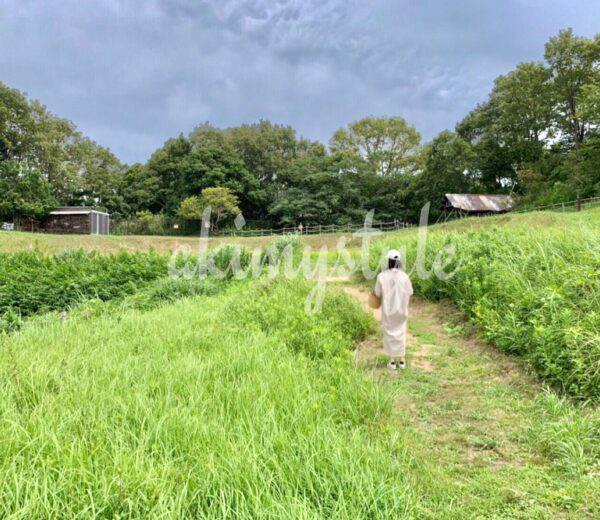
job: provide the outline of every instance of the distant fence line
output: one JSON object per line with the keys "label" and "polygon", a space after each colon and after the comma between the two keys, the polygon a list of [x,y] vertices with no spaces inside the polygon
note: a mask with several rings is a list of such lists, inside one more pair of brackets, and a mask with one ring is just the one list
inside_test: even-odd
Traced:
{"label": "distant fence line", "polygon": [[[319,225],[286,226],[278,228],[259,228],[245,229],[227,228],[220,230],[211,230],[210,236],[219,236],[261,237],[292,234],[307,235],[332,234],[345,232],[350,233],[362,230],[387,232],[412,227],[412,224],[396,219],[392,221],[371,224],[369,228],[365,228],[364,224],[355,224],[349,223],[341,225],[337,224]],[[142,234],[153,235],[187,235],[200,233],[200,223],[183,222],[173,219],[163,218],[160,222],[129,220],[116,221],[113,225],[113,234],[122,235]]]}
{"label": "distant fence line", "polygon": [[[138,219],[114,221],[112,234],[123,235],[187,236],[200,233],[200,224],[181,221],[174,217],[161,216],[158,220],[143,221]],[[364,229],[364,224],[349,224],[309,225],[303,226],[301,231],[299,226],[286,226],[279,228],[262,228],[242,229],[228,228],[210,232],[211,236],[225,236],[258,237],[292,234],[307,235],[312,235],[342,233],[351,233]],[[510,211],[519,214],[540,211],[558,211],[562,212],[582,210],[600,205],[600,197],[591,197],[566,202],[534,207],[528,207]],[[410,228],[416,225],[398,219],[391,221],[371,224],[370,230],[384,232]],[[477,215],[478,219],[496,215],[496,213]]]}
{"label": "distant fence line", "polygon": [[514,213],[526,213],[538,211],[559,211],[563,212],[570,211],[577,211],[591,208],[596,206],[600,206],[600,197],[589,197],[591,198],[579,199],[571,201],[529,208],[525,208],[512,211]]}
{"label": "distant fence line", "polygon": [[[278,228],[266,228],[240,229],[228,228],[216,231],[211,231],[211,236],[226,236],[259,237],[290,234],[309,235],[329,234],[346,232],[351,233],[358,231],[379,231],[384,232],[412,228],[415,224],[396,219],[392,221],[377,223],[372,223],[370,227],[365,229],[364,224],[351,224],[307,225],[302,227],[296,226],[289,226]],[[135,235],[182,236],[199,233],[200,227],[199,223],[193,224],[182,222],[177,219],[163,216],[157,220],[143,221],[138,219],[132,220],[115,220],[113,224],[113,234],[120,235]],[[589,197],[565,202],[513,210],[509,212],[520,214],[541,211],[567,212],[584,210],[600,206],[600,197]],[[7,231],[19,229],[13,222],[0,222],[0,229]],[[497,215],[496,213],[477,215],[478,218]]]}
{"label": "distant fence line", "polygon": [[284,227],[275,229],[228,229],[210,233],[214,236],[242,236],[249,237],[293,234],[306,235],[314,235],[362,231],[393,231],[401,229],[406,229],[413,226],[412,224],[398,220],[380,223],[372,223],[369,228],[365,228],[364,224],[355,224],[335,225],[337,224],[305,226],[301,228],[297,226]]}

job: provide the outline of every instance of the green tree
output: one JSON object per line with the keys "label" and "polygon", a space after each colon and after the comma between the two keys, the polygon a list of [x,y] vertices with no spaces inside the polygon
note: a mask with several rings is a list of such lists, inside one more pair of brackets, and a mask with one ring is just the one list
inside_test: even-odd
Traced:
{"label": "green tree", "polygon": [[516,169],[538,160],[543,150],[546,138],[551,137],[552,117],[552,95],[550,81],[550,70],[540,63],[522,63],[513,71],[496,79],[494,89],[491,95],[491,101],[494,106],[498,134],[503,145],[510,149],[510,156]]}
{"label": "green tree", "polygon": [[575,36],[571,28],[560,32],[557,36],[551,38],[545,46],[545,58],[551,71],[551,81],[554,100],[554,117],[557,128],[564,134],[566,141],[576,147],[580,145],[592,129],[592,123],[581,109],[582,102],[585,98],[586,86],[597,85],[600,72],[600,36],[593,39]]}
{"label": "green tree", "polygon": [[52,188],[48,181],[36,168],[24,166],[13,160],[0,162],[0,216],[4,218],[26,218],[33,221],[46,215],[52,208],[56,207],[57,202],[52,193]]}
{"label": "green tree", "polygon": [[357,176],[344,173],[335,157],[317,157],[306,156],[298,159],[290,164],[287,169],[280,174],[278,192],[268,211],[282,224],[295,226],[300,223],[312,225],[317,224],[340,224],[359,221],[364,217],[362,200]]}
{"label": "green tree", "polygon": [[18,161],[25,160],[31,156],[35,145],[35,124],[28,101],[22,93],[17,90],[8,87],[0,82],[0,162],[11,160]]}
{"label": "green tree", "polygon": [[336,131],[330,141],[330,148],[333,153],[344,153],[364,157],[371,166],[373,171],[381,175],[390,175],[396,173],[411,172],[415,169],[420,143],[420,134],[401,117],[367,117],[350,124],[347,129],[340,129]]}
{"label": "green tree", "polygon": [[220,224],[223,220],[241,213],[238,206],[239,200],[228,188],[222,187],[213,187],[202,190],[201,196],[192,196],[187,198],[182,201],[177,214],[183,219],[198,221],[202,219],[203,214],[206,209],[210,208],[210,225],[213,230],[218,230]]}
{"label": "green tree", "polygon": [[595,132],[597,134],[600,127],[600,79],[599,79],[584,86],[581,91],[578,115],[579,119],[584,121],[588,121],[591,127]]}
{"label": "green tree", "polygon": [[513,185],[516,179],[518,162],[510,146],[507,146],[497,121],[498,115],[496,104],[492,100],[479,105],[455,126],[457,135],[470,144],[474,153],[472,167],[472,176],[477,179],[480,191],[493,193],[502,190],[507,186]]}
{"label": "green tree", "polygon": [[600,137],[596,136],[588,137],[580,146],[569,152],[564,159],[554,172],[552,178],[553,183],[560,182],[568,188],[569,196],[571,200],[578,194],[583,197],[600,196]]}
{"label": "green tree", "polygon": [[242,160],[238,158],[236,154],[225,148],[220,148],[212,146],[197,148],[193,148],[190,153],[183,172],[185,189],[185,196],[200,192],[205,188],[218,186],[227,188],[239,198],[241,207],[245,214],[250,215],[259,210],[259,207],[263,200],[263,190],[257,178],[250,174]]}
{"label": "green tree", "polygon": [[478,183],[473,177],[473,165],[475,154],[471,145],[455,133],[443,131],[424,149],[425,168],[415,179],[413,188],[416,205],[412,218],[416,218],[421,207],[431,201],[430,218],[434,220],[440,215],[445,193],[471,193]]}
{"label": "green tree", "polygon": [[123,196],[123,174],[124,168],[116,156],[109,149],[99,146],[89,139],[85,139],[81,142],[82,152],[82,183],[81,200],[84,204],[103,208],[115,215],[123,215],[127,213],[127,209]]}
{"label": "green tree", "polygon": [[170,215],[175,214],[182,200],[188,195],[185,185],[184,174],[187,168],[192,147],[191,142],[182,135],[176,138],[170,139],[159,149],[153,153],[147,163],[148,175],[157,179],[159,184],[155,200],[150,208],[155,213],[162,211]]}
{"label": "green tree", "polygon": [[203,212],[204,208],[202,204],[200,196],[191,196],[186,198],[182,201],[178,210],[178,216],[184,219],[195,221],[198,221],[202,219]]}
{"label": "green tree", "polygon": [[85,172],[86,154],[85,144],[86,140],[81,133],[77,131],[73,123],[65,119],[59,118],[49,113],[43,105],[36,101],[30,101],[31,114],[35,122],[34,135],[34,146],[29,160],[34,160],[52,186],[55,197],[63,204],[69,204],[79,197],[83,188],[82,176]]}
{"label": "green tree", "polygon": [[121,192],[125,204],[127,209],[127,213],[131,215],[152,208],[155,204],[158,188],[159,190],[160,181],[156,174],[140,163],[137,163],[126,169],[123,178]]}

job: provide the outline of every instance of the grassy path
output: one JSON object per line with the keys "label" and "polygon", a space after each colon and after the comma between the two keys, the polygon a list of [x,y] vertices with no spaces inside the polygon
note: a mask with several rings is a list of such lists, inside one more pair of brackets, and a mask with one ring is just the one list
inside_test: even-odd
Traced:
{"label": "grassy path", "polygon": [[[433,515],[439,518],[597,518],[600,513],[597,475],[566,472],[557,466],[543,440],[547,407],[539,384],[512,358],[461,334],[460,328],[450,325],[455,319],[441,306],[416,297],[411,304],[406,370],[393,372],[386,369],[380,332],[362,343],[356,354],[357,363],[372,377],[379,379],[394,392],[394,414],[388,427],[408,432],[418,475],[415,485],[422,487],[423,517]],[[366,306],[367,292],[363,289],[345,284],[344,290]]]}

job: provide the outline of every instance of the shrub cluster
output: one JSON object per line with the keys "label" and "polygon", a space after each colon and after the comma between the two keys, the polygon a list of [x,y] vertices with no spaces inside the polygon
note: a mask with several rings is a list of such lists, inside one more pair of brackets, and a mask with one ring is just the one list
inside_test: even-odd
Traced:
{"label": "shrub cluster", "polygon": [[52,256],[47,256],[37,252],[23,252],[0,255],[0,316],[5,314],[9,309],[17,310],[23,317],[38,313],[55,310],[63,310],[84,299],[95,298],[105,301],[131,294],[148,282],[166,274],[166,258],[154,252],[142,253],[121,252],[117,254],[105,255],[79,250]]}
{"label": "shrub cluster", "polygon": [[337,357],[345,358],[354,347],[357,341],[363,339],[372,328],[373,322],[371,316],[361,310],[359,304],[339,291],[327,290],[318,314],[308,318],[305,311],[305,302],[315,288],[314,283],[299,278],[292,280],[279,279],[269,282],[265,280],[252,287],[252,296],[233,304],[231,310],[233,323],[240,324],[251,323],[267,334],[275,334],[283,345],[293,352],[314,359]]}

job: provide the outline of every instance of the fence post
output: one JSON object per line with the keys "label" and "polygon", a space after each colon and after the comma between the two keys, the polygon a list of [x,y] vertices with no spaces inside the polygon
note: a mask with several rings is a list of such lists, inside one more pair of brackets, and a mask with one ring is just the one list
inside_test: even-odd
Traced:
{"label": "fence post", "polygon": [[576,203],[576,207],[577,211],[581,211],[581,200],[579,192],[577,195]]}

